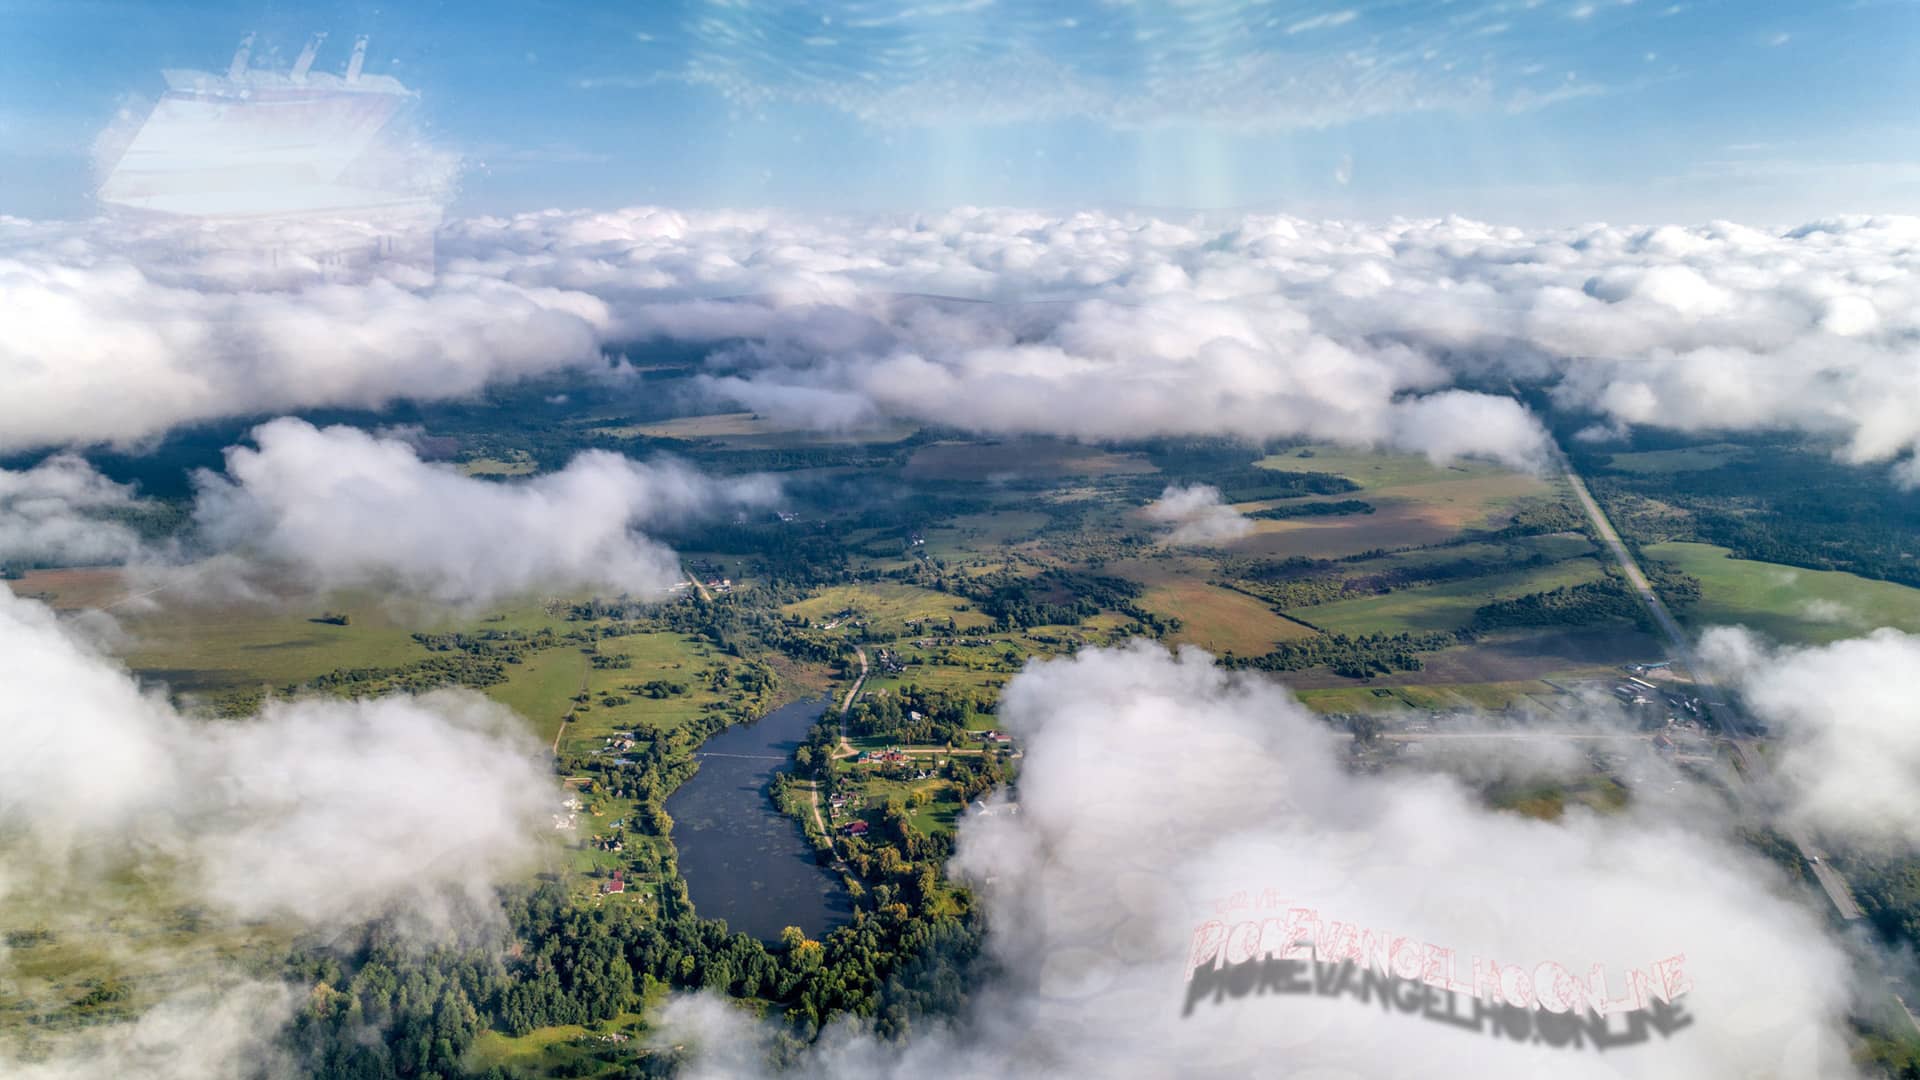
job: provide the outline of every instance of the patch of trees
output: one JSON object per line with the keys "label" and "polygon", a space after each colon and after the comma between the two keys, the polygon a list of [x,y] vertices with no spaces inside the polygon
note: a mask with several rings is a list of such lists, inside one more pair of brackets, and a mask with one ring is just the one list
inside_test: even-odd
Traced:
{"label": "patch of trees", "polygon": [[1170,621],[1138,605],[1137,599],[1143,588],[1130,580],[1107,575],[1051,569],[1030,577],[1006,570],[975,576],[958,576],[941,581],[944,588],[973,601],[980,611],[994,619],[996,631],[1047,625],[1076,625],[1103,610],[1117,611],[1141,623],[1146,632],[1158,637],[1173,628]]}
{"label": "patch of trees", "polygon": [[[1656,629],[1638,594],[1621,578],[1611,573],[1601,579],[1497,601],[1478,607],[1468,627],[1473,633],[1517,627],[1580,626],[1627,620],[1648,631]],[[1681,610],[1700,599],[1700,582],[1667,564],[1652,562],[1644,566],[1650,583],[1670,608]]]}
{"label": "patch of trees", "polygon": [[1570,532],[1589,533],[1590,525],[1582,511],[1566,499],[1557,498],[1529,497],[1516,501],[1509,523],[1491,534],[1491,539],[1507,539]]}
{"label": "patch of trees", "polygon": [[1361,500],[1349,499],[1327,502],[1291,503],[1248,512],[1245,516],[1256,519],[1276,520],[1308,517],[1335,516],[1371,514],[1376,511],[1373,505]]}
{"label": "patch of trees", "polygon": [[[288,961],[288,979],[307,989],[281,1043],[308,1076],[373,1080],[465,1076],[469,1050],[482,1030],[521,1035],[546,1026],[606,1022],[637,1006],[650,984],[716,992],[773,1003],[799,1040],[811,1039],[834,1014],[869,1016],[882,1038],[904,1038],[922,1017],[951,1015],[965,1005],[979,951],[980,926],[963,901],[953,915],[929,914],[939,886],[933,861],[905,861],[896,845],[858,842],[853,859],[866,866],[873,886],[862,891],[853,922],[815,941],[792,927],[771,945],[694,915],[677,880],[662,895],[663,910],[657,917],[629,904],[580,904],[557,882],[502,892],[509,947],[450,942],[424,949],[379,924],[356,947],[300,949]],[[607,1063],[641,1071],[622,1075],[671,1075],[672,1060],[648,1060],[645,1047],[621,1047]]]}
{"label": "patch of trees", "polygon": [[351,698],[359,698],[399,692],[422,693],[435,689],[457,686],[480,689],[506,681],[507,673],[501,660],[462,654],[453,656],[435,656],[399,666],[338,669],[301,684],[288,685],[282,692],[285,696],[293,696],[303,691],[313,691]]}
{"label": "patch of trees", "polygon": [[1360,679],[1391,672],[1421,670],[1425,664],[1418,654],[1448,647],[1458,642],[1454,635],[1446,633],[1402,634],[1369,634],[1365,635],[1325,634],[1281,643],[1272,651],[1261,656],[1248,658],[1228,654],[1221,660],[1224,666],[1271,671],[1295,671],[1324,666],[1344,677]]}
{"label": "patch of trees", "polygon": [[498,658],[509,663],[517,663],[529,653],[556,646],[560,641],[551,629],[543,627],[535,631],[486,629],[466,632],[418,633],[411,634],[413,640],[422,647],[434,652],[461,652],[471,656]]}
{"label": "patch of trees", "polygon": [[1889,944],[1920,948],[1920,858],[1889,853],[1859,852],[1838,856],[1856,899],[1876,932]]}
{"label": "patch of trees", "polygon": [[622,687],[628,692],[642,695],[650,699],[658,700],[683,695],[688,692],[687,684],[658,679],[654,679],[642,684],[635,684]]}
{"label": "patch of trees", "polygon": [[1639,599],[1621,579],[1609,576],[1602,579],[1491,602],[1477,609],[1469,625],[1474,632],[1520,627],[1560,626],[1581,626],[1612,621],[1644,622],[1644,610]]}
{"label": "patch of trees", "polygon": [[1283,610],[1388,593],[1396,590],[1457,581],[1551,565],[1557,560],[1543,553],[1510,545],[1501,556],[1453,559],[1444,561],[1412,561],[1359,572],[1345,569],[1346,563],[1295,557],[1284,560],[1233,560],[1222,565],[1229,578],[1221,583],[1268,602]]}
{"label": "patch of trees", "polygon": [[993,711],[991,703],[971,691],[947,691],[908,685],[884,697],[868,695],[855,702],[847,714],[848,725],[854,733],[864,736],[884,736],[911,743],[949,743],[964,736],[967,725],[976,715]]}
{"label": "patch of trees", "polygon": [[1664,473],[1607,471],[1605,455],[1587,459],[1590,486],[1609,510],[1624,508],[1616,522],[1630,538],[1647,543],[1673,539],[1698,541],[1728,547],[1737,557],[1824,570],[1835,570],[1920,587],[1920,492],[1899,490],[1883,466],[1851,466],[1835,459],[1826,447],[1770,444],[1765,438],[1746,440],[1759,451],[1705,468]]}

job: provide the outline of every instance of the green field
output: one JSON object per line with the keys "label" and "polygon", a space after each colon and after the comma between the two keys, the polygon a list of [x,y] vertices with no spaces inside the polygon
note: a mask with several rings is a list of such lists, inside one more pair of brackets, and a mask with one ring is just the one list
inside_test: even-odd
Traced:
{"label": "green field", "polygon": [[1920,590],[1889,582],[1876,581],[1841,572],[1819,571],[1727,557],[1727,549],[1699,543],[1671,542],[1644,547],[1646,556],[1667,562],[1702,581],[1702,602],[1681,617],[1690,624],[1701,627],[1718,624],[1742,624],[1782,641],[1821,643],[1859,635],[1869,629],[1888,626],[1920,634]]}
{"label": "green field", "polygon": [[471,476],[490,476],[501,477],[527,475],[537,471],[538,464],[528,453],[516,451],[503,458],[491,458],[479,457],[470,459],[461,464],[461,472]]}
{"label": "green field", "polygon": [[1106,572],[1146,587],[1139,599],[1140,606],[1157,615],[1181,619],[1182,627],[1165,638],[1169,645],[1192,644],[1217,654],[1231,651],[1241,655],[1257,655],[1271,650],[1277,642],[1312,635],[1315,631],[1276,612],[1267,601],[1210,582],[1217,570],[1214,561],[1203,557],[1164,555],[1154,558],[1121,560],[1108,564]]}
{"label": "green field", "polygon": [[824,445],[898,442],[913,435],[917,428],[911,423],[883,423],[853,431],[819,431],[757,414],[742,412],[692,416],[646,424],[591,427],[594,433],[621,439],[643,437],[694,440],[713,440],[735,446],[781,446]]}
{"label": "green field", "polygon": [[[1376,508],[1374,514],[1256,521],[1255,534],[1235,544],[1234,551],[1271,556],[1341,557],[1374,550],[1429,544],[1452,538],[1464,529],[1495,526],[1506,520],[1508,508],[1519,498],[1549,496],[1561,492],[1558,486],[1542,478],[1483,462],[1462,462],[1440,467],[1421,456],[1316,446],[1269,456],[1258,462],[1263,468],[1332,473],[1359,483],[1364,500]],[[1352,495],[1337,495],[1302,501],[1335,501]],[[1268,501],[1245,504],[1249,508],[1275,505]]]}
{"label": "green field", "polygon": [[1715,444],[1671,450],[1632,452],[1612,454],[1607,466],[1609,469],[1638,474],[1673,473],[1712,469],[1743,457],[1752,452],[1751,448],[1728,444]]}
{"label": "green field", "polygon": [[1441,631],[1465,628],[1479,606],[1498,600],[1599,579],[1605,572],[1594,558],[1579,557],[1535,569],[1402,589],[1380,595],[1295,609],[1289,614],[1332,632],[1351,634]]}
{"label": "green field", "polygon": [[[952,834],[964,807],[952,782],[936,778],[916,781],[899,781],[861,775],[864,770],[858,766],[843,766],[846,776],[857,779],[857,791],[866,798],[861,813],[875,822],[879,820],[879,810],[889,798],[899,798],[907,807],[907,821],[916,831],[930,835]],[[928,792],[932,799],[926,806],[916,808],[906,801],[912,792],[922,790]]]}
{"label": "green field", "polygon": [[1423,455],[1371,451],[1317,444],[1268,456],[1257,463],[1262,467],[1287,471],[1322,472],[1344,476],[1358,484],[1365,491],[1494,477],[1522,475],[1494,464],[1477,461],[1461,461],[1445,466],[1436,465]]}

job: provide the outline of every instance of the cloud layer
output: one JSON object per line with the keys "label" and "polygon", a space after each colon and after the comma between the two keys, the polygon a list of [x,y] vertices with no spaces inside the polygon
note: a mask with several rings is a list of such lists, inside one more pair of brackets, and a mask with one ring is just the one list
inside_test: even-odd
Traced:
{"label": "cloud layer", "polygon": [[1920,833],[1920,728],[1914,724],[1916,702],[1920,702],[1920,638],[1891,628],[1817,647],[1775,647],[1742,628],[1710,628],[1700,641],[1703,659],[1737,684],[1751,710],[1766,721],[1780,740],[1770,757],[1794,812],[1810,824],[1848,837],[1909,842]]}
{"label": "cloud layer", "polygon": [[639,595],[660,592],[683,576],[674,552],[636,530],[735,507],[767,504],[776,494],[772,480],[754,477],[719,482],[677,463],[642,463],[604,451],[583,452],[558,472],[503,482],[467,477],[448,465],[424,462],[407,442],[341,426],[318,428],[299,420],[280,419],[254,429],[253,445],[228,448],[225,474],[201,473],[194,514],[204,540],[218,550],[246,553],[284,566],[318,589],[381,584],[450,603],[482,602],[539,589],[591,588]]}
{"label": "cloud layer", "polygon": [[1689,430],[1797,429],[1838,439],[1850,461],[1908,461],[1920,434],[1918,219],[1847,217],[1780,231],[1729,225],[1520,230],[1457,219],[1349,223],[1262,216],[1210,219],[966,209],[917,217],[837,218],[643,209],[542,213],[451,222],[440,235],[441,271],[431,283],[390,280],[290,288],[243,260],[216,275],[177,240],[109,233],[99,226],[0,221],[0,300],[12,316],[0,331],[0,448],[138,438],[206,417],[467,394],[491,382],[593,361],[603,349],[659,337],[718,346],[706,385],[716,399],[838,427],[886,413],[982,431],[1110,439],[1159,434],[1299,435],[1525,463],[1539,461],[1539,426],[1503,392],[1510,381],[1549,386],[1560,406],[1595,412],[1606,426],[1658,425]]}
{"label": "cloud layer", "polygon": [[450,277],[428,285],[386,280],[290,288],[283,260],[298,238],[263,236],[255,247],[236,236],[236,250],[207,257],[190,231],[148,225],[38,224],[0,217],[0,308],[8,313],[0,334],[0,376],[7,386],[0,413],[0,451],[61,444],[105,442],[128,444],[198,420],[327,406],[379,406],[400,397],[441,399],[471,394],[490,383],[594,360],[607,317],[603,305],[585,294],[516,286],[496,280]]}
{"label": "cloud layer", "polygon": [[1606,424],[1704,430],[1791,429],[1837,438],[1855,462],[1909,456],[1919,436],[1917,219],[1848,217],[1781,231],[1730,225],[1519,230],[1454,219],[1359,224],[1258,216],[1221,220],[970,210],[904,219],[840,220],[644,209],[607,214],[547,214],[460,223],[447,246],[462,271],[591,291],[607,300],[627,335],[739,343],[714,364],[717,395],[829,427],[885,412],[993,432],[1042,432],[1095,439],[1171,433],[1304,435],[1522,462],[1538,457],[1538,427],[1506,397],[1472,388],[1515,381],[1550,386],[1559,405],[1598,413]]}
{"label": "cloud layer", "polygon": [[[1702,809],[1678,815],[1647,804],[1612,817],[1576,810],[1552,824],[1487,810],[1444,776],[1349,775],[1329,730],[1275,683],[1226,675],[1203,654],[1143,644],[1034,665],[1006,686],[1001,716],[1025,741],[1019,811],[964,821],[954,868],[973,881],[992,928],[987,944],[1004,975],[980,990],[960,1026],[887,1048],[845,1030],[829,1035],[810,1062],[814,1076],[1151,1076],[1233,1071],[1263,1073],[1282,1060],[1290,1074],[1336,1077],[1459,1075],[1606,1077],[1851,1075],[1843,1017],[1848,1001],[1847,961],[1775,870],[1718,837]],[[1195,927],[1216,914],[1214,899],[1270,889],[1287,905],[1511,963],[1606,964],[1616,972],[1682,953],[1695,987],[1680,1000],[1692,1022],[1675,1032],[1604,1052],[1509,1040],[1318,996],[1260,996],[1205,1003],[1183,1016],[1186,965]],[[693,1001],[669,1016],[713,1056],[696,1076],[740,1075],[744,1022]]]}

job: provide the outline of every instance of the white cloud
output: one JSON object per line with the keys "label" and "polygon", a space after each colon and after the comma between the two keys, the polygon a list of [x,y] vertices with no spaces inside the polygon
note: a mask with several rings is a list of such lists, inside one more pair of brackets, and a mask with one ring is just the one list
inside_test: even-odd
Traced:
{"label": "white cloud", "polygon": [[53,890],[68,874],[143,866],[217,910],[242,918],[291,917],[313,926],[342,927],[398,909],[432,917],[450,897],[491,908],[490,886],[537,864],[559,794],[541,747],[506,709],[465,690],[354,701],[317,699],[271,704],[259,717],[237,723],[190,720],[62,626],[47,607],[0,590],[0,828],[10,836],[9,860],[35,869],[21,888]]}
{"label": "white cloud", "polygon": [[0,1045],[0,1070],[12,1080],[96,1080],[105,1076],[121,1080],[246,1080],[251,1077],[293,1075],[294,1065],[273,1041],[294,1013],[294,1003],[287,987],[248,980],[224,987],[200,987],[183,991],[148,1009],[136,1022],[100,1026],[50,1038],[29,1057],[14,1058]]}
{"label": "white cloud", "polygon": [[1210,485],[1195,484],[1186,486],[1168,485],[1157,500],[1144,507],[1143,512],[1149,519],[1175,526],[1164,539],[1169,544],[1213,544],[1241,538],[1255,530],[1253,522],[1233,506],[1223,503],[1220,490]]}
{"label": "white cloud", "polygon": [[[805,1075],[842,1077],[1262,1074],[1282,1059],[1289,1074],[1335,1077],[1441,1075],[1605,1077],[1852,1076],[1844,1018],[1849,998],[1847,960],[1776,870],[1721,838],[1707,809],[1678,814],[1648,806],[1605,817],[1575,810],[1552,824],[1487,810],[1445,777],[1348,774],[1329,731],[1275,683],[1228,676],[1193,650],[1176,657],[1145,644],[1034,665],[1007,685],[1000,716],[1025,742],[1018,812],[963,820],[954,867],[973,881],[991,929],[986,945],[1002,976],[976,991],[971,1009],[951,1028],[920,1032],[904,1046],[879,1045],[846,1028],[828,1034],[803,1063]],[[1186,1005],[1184,977],[1196,926],[1217,916],[1212,901],[1244,890],[1253,903],[1270,887],[1284,904],[1508,963],[1606,964],[1616,972],[1680,953],[1695,986],[1680,1001],[1690,1022],[1677,1030],[1602,1052],[1501,1038],[1320,995],[1259,995]],[[672,1037],[703,1049],[692,1076],[738,1076],[753,1069],[753,1031],[738,1013],[693,1000],[667,1010]],[[1246,909],[1227,919],[1264,917]]]}
{"label": "white cloud", "polygon": [[1826,623],[1860,625],[1865,621],[1857,610],[1843,603],[1823,598],[1816,598],[1803,604],[1800,609],[1800,615],[1810,621]]}
{"label": "white cloud", "polygon": [[1737,683],[1747,704],[1779,737],[1771,759],[1795,813],[1808,823],[1854,837],[1908,840],[1920,833],[1920,728],[1914,724],[1915,702],[1920,700],[1920,638],[1886,627],[1865,636],[1813,647],[1774,647],[1742,628],[1710,629],[1701,639],[1702,658]]}
{"label": "white cloud", "polygon": [[228,448],[225,474],[201,473],[194,514],[203,538],[217,549],[251,555],[291,568],[301,579],[321,589],[382,584],[450,603],[482,602],[539,589],[592,588],[639,595],[661,592],[682,576],[676,554],[637,530],[727,508],[769,503],[776,490],[763,476],[718,482],[678,463],[641,463],[603,450],[581,453],[559,472],[501,482],[465,476],[450,466],[422,461],[410,444],[342,426],[318,428],[299,420],[280,419],[254,429],[253,445]]}
{"label": "white cloud", "polygon": [[1322,29],[1339,27],[1351,22],[1358,17],[1358,13],[1351,9],[1336,12],[1320,14],[1296,21],[1286,28],[1286,32],[1290,35]]}
{"label": "white cloud", "polygon": [[205,416],[467,393],[486,383],[591,360],[602,348],[659,337],[727,345],[708,365],[714,396],[831,427],[891,414],[989,432],[1046,433],[1095,440],[1162,434],[1296,435],[1537,462],[1537,430],[1498,390],[1510,380],[1549,385],[1559,405],[1599,412],[1612,427],[1649,424],[1688,430],[1794,429],[1839,439],[1850,462],[1894,462],[1920,444],[1920,278],[1915,265],[1920,219],[1857,217],[1774,231],[1729,224],[1524,230],[1453,219],[1356,224],[1258,215],[1217,219],[971,209],[910,217],[830,218],[638,208],[611,212],[552,212],[454,222],[442,234],[443,272],[431,287],[384,282],[290,290],[191,287],[139,242],[110,245],[88,229],[9,222],[0,233],[0,299],[29,316],[0,326],[0,443],[13,446],[138,437]]}
{"label": "white cloud", "polygon": [[140,235],[109,232],[104,224],[44,225],[0,221],[0,309],[8,313],[0,332],[0,451],[41,445],[100,442],[131,444],[179,425],[212,418],[322,406],[376,406],[401,397],[436,399],[468,395],[490,383],[595,360],[606,310],[592,297],[477,278],[446,278],[425,288],[387,280],[289,288],[270,264],[276,245],[227,254],[211,265],[199,260],[188,237],[169,232]]}
{"label": "white cloud", "polygon": [[108,515],[136,508],[138,503],[132,488],[110,481],[77,456],[60,453],[29,469],[14,471],[0,469],[0,567],[12,563],[62,565],[113,563],[129,559],[141,549],[141,542],[132,529]]}

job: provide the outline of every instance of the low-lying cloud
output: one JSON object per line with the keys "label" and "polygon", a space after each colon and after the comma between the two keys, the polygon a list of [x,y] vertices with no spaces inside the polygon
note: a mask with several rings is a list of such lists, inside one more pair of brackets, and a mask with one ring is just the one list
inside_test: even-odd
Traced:
{"label": "low-lying cloud", "polygon": [[1249,535],[1254,529],[1253,522],[1233,506],[1223,502],[1219,489],[1210,485],[1196,484],[1184,486],[1169,485],[1156,500],[1144,508],[1143,512],[1150,520],[1174,526],[1163,541],[1172,544],[1206,544],[1226,542]]}
{"label": "low-lying cloud", "polygon": [[762,476],[719,481],[677,462],[638,462],[604,450],[581,453],[558,472],[501,482],[463,475],[450,465],[426,462],[408,442],[342,426],[317,428],[302,421],[282,418],[254,429],[251,445],[228,448],[225,473],[201,472],[194,514],[203,541],[218,550],[248,554],[288,568],[301,580],[319,589],[369,585],[391,586],[447,603],[472,604],[541,589],[595,589],[638,595],[658,593],[683,577],[676,554],[638,530],[741,507],[767,505],[777,493],[773,481]]}
{"label": "low-lying cloud", "polygon": [[1778,647],[1741,628],[1720,627],[1709,630],[1700,641],[1703,659],[1736,684],[1752,711],[1767,722],[1779,741],[1770,758],[1792,811],[1808,823],[1853,838],[1909,842],[1920,833],[1920,727],[1913,722],[1920,695],[1920,638],[1891,628],[1821,646]]}
{"label": "low-lying cloud", "polygon": [[0,1047],[0,1069],[12,1080],[190,1080],[245,1080],[260,1077],[291,1078],[295,1065],[276,1043],[280,1030],[293,1017],[295,1001],[287,985],[247,980],[221,987],[205,986],[183,991],[146,1010],[135,1022],[97,1027],[52,1040],[52,1045],[20,1059],[11,1059],[4,1047]]}
{"label": "low-lying cloud", "polygon": [[[1552,823],[1489,810],[1445,776],[1348,774],[1330,731],[1275,682],[1224,673],[1203,653],[1140,644],[1034,664],[1007,685],[1000,716],[1025,742],[1018,812],[964,819],[953,869],[972,882],[992,928],[986,945],[1001,971],[953,1027],[921,1032],[904,1046],[883,1045],[846,1026],[829,1033],[806,1061],[806,1074],[837,1077],[1264,1074],[1283,1061],[1290,1074],[1338,1076],[1463,1075],[1605,1077],[1851,1076],[1844,1017],[1849,1001],[1847,960],[1775,869],[1729,841],[1700,813],[1676,821],[1640,805],[1613,816],[1574,809]],[[1184,1013],[1186,969],[1196,927],[1210,918],[1261,918],[1257,909],[1219,915],[1216,899],[1269,891],[1283,904],[1511,963],[1555,962],[1582,973],[1598,962],[1617,972],[1681,954],[1693,986],[1680,1001],[1689,1023],[1666,1036],[1605,1052],[1514,1041],[1319,996],[1248,996]],[[752,1069],[753,1028],[736,1013],[691,1000],[668,1011],[675,1035],[703,1048],[694,1076],[737,1076]]]}
{"label": "low-lying cloud", "polygon": [[142,549],[137,532],[110,515],[136,508],[138,502],[133,488],[110,481],[79,456],[59,453],[26,470],[0,470],[0,566],[100,564],[124,562]]}
{"label": "low-lying cloud", "polygon": [[191,719],[71,633],[45,605],[0,590],[0,828],[13,866],[32,870],[9,878],[6,891],[51,891],[107,868],[141,867],[168,880],[202,905],[238,918],[290,918],[313,927],[347,927],[398,909],[429,916],[468,901],[490,908],[492,885],[538,864],[560,795],[543,750],[510,711],[466,690],[353,701],[310,699],[272,703],[258,716],[237,723]]}

